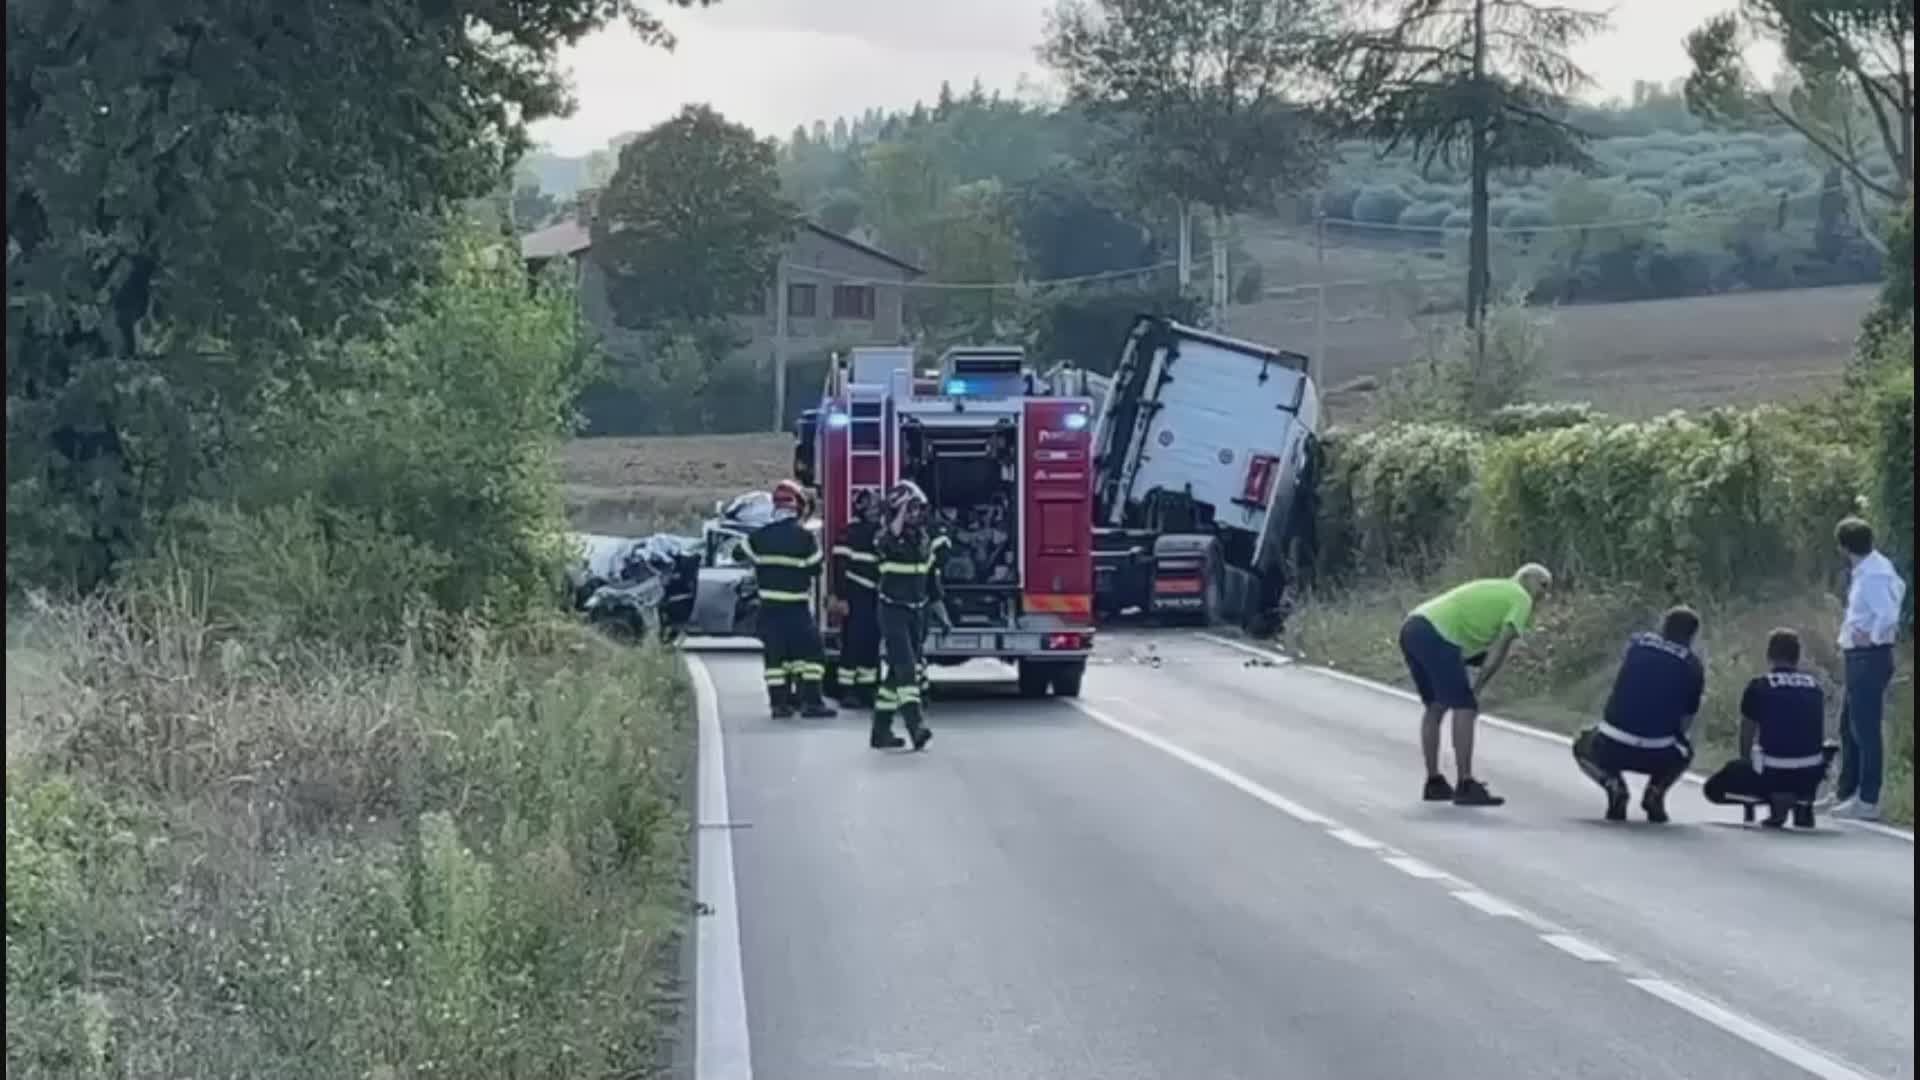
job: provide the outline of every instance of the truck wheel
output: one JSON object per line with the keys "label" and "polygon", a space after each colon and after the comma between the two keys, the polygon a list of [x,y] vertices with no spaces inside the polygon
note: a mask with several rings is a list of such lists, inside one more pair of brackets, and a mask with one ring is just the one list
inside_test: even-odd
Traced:
{"label": "truck wheel", "polygon": [[1076,698],[1080,695],[1086,668],[1085,660],[1060,665],[1053,671],[1051,681],[1053,693],[1059,697]]}
{"label": "truck wheel", "polygon": [[1027,698],[1038,698],[1046,696],[1052,680],[1052,674],[1047,665],[1034,661],[1020,661],[1017,668],[1017,680],[1020,696]]}

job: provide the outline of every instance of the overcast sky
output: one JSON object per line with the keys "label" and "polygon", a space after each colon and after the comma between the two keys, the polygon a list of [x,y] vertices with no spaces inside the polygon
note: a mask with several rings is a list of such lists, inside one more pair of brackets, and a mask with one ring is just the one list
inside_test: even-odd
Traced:
{"label": "overcast sky", "polygon": [[[977,76],[987,88],[1014,92],[1023,82],[1043,87],[1048,77],[1034,56],[1052,0],[724,0],[711,8],[687,11],[655,5],[680,41],[672,53],[643,45],[623,27],[597,33],[563,55],[580,107],[572,117],[537,124],[535,137],[557,152],[575,156],[603,146],[612,136],[650,126],[691,102],[705,102],[766,135],[785,136],[796,124],[858,113],[869,107],[902,108],[934,98],[943,79],[963,91]],[[1625,96],[1635,79],[1664,81],[1683,76],[1688,68],[1680,39],[1707,17],[1734,6],[1734,0],[1616,0],[1611,31],[1585,44],[1577,56],[1599,84],[1595,97]],[[1605,10],[1604,2],[1573,0],[1580,6]]]}

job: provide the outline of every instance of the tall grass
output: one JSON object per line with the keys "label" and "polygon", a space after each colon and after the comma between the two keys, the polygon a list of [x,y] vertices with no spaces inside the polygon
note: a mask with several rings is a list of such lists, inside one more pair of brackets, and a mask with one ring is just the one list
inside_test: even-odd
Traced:
{"label": "tall grass", "polygon": [[633,1077],[661,1070],[669,1052],[673,958],[687,899],[684,799],[692,746],[688,687],[671,654],[615,648],[570,625],[539,625],[505,635],[473,624],[429,650],[404,637],[379,649],[256,643],[213,622],[181,592],[118,605],[45,606],[8,616],[8,745],[6,866],[8,1075],[58,1077]]}

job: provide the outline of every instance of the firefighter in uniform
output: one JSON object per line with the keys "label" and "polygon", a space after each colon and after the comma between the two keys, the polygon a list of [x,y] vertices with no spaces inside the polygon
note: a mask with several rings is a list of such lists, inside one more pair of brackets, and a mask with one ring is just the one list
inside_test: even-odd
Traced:
{"label": "firefighter in uniform", "polygon": [[797,481],[783,480],[773,489],[774,518],[744,539],[740,551],[754,569],[759,598],[758,634],[762,644],[766,685],[773,716],[779,720],[793,716],[797,704],[802,716],[822,718],[838,715],[823,699],[824,655],[811,607],[812,589],[824,561],[814,534],[803,525],[806,496]]}
{"label": "firefighter in uniform", "polygon": [[875,543],[881,524],[879,493],[863,490],[854,497],[854,517],[841,543],[834,547],[835,592],[842,605],[841,681],[843,688],[843,703],[856,708],[872,708],[879,679],[880,636],[877,607],[878,559]]}
{"label": "firefighter in uniform", "polygon": [[938,581],[933,577],[931,544],[925,523],[928,502],[923,492],[911,481],[900,482],[887,494],[887,521],[875,541],[878,558],[878,612],[885,672],[877,690],[869,744],[876,749],[891,749],[905,744],[892,731],[895,713],[899,715],[916,750],[923,749],[932,736],[923,719],[919,678],[926,606],[938,598]]}
{"label": "firefighter in uniform", "polygon": [[1740,755],[1707,779],[1703,794],[1711,803],[1744,805],[1750,818],[1754,807],[1765,807],[1769,814],[1762,824],[1773,829],[1786,826],[1790,814],[1796,828],[1814,828],[1814,800],[1839,746],[1824,739],[1825,697],[1819,678],[1799,668],[1802,644],[1796,632],[1782,628],[1771,633],[1765,652],[1770,671],[1750,681],[1741,699]]}
{"label": "firefighter in uniform", "polygon": [[1621,821],[1626,819],[1629,794],[1622,772],[1636,772],[1648,776],[1641,803],[1648,820],[1659,825],[1669,820],[1663,800],[1667,791],[1685,772],[1693,758],[1687,731],[1701,705],[1704,692],[1704,666],[1691,648],[1700,627],[1699,616],[1687,607],[1675,607],[1667,612],[1658,633],[1638,633],[1631,638],[1599,725],[1580,734],[1572,749],[1580,770],[1602,787],[1607,797],[1606,820]]}
{"label": "firefighter in uniform", "polygon": [[922,709],[926,708],[931,698],[930,668],[925,653],[927,638],[934,625],[944,629],[952,628],[944,604],[943,572],[953,542],[945,528],[936,525],[931,528],[929,543],[929,572],[931,601],[923,611],[916,637],[916,646],[919,651],[917,678],[922,697]]}

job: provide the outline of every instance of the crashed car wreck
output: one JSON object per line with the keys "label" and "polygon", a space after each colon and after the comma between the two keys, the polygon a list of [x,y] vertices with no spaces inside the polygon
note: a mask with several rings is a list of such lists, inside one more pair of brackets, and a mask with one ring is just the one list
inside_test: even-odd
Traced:
{"label": "crashed car wreck", "polygon": [[639,538],[582,533],[573,536],[582,553],[571,579],[573,607],[593,625],[622,640],[639,641],[652,637],[670,643],[685,635],[751,636],[759,603],[752,571],[736,557],[741,540],[772,517],[771,496],[753,491],[717,505],[716,516],[704,523],[700,537],[661,533]]}

